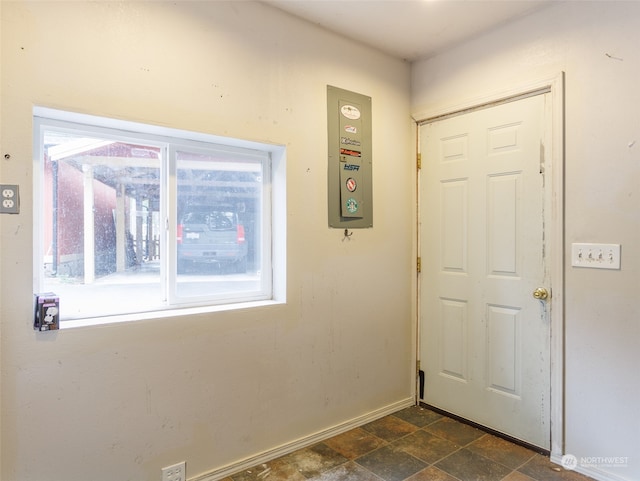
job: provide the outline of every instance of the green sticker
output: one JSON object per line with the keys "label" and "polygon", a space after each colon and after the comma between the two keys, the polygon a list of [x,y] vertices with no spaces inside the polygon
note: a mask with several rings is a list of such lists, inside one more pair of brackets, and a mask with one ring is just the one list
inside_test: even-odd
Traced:
{"label": "green sticker", "polygon": [[349,213],[353,214],[353,213],[357,212],[358,208],[358,204],[355,198],[349,198],[346,202],[346,208]]}

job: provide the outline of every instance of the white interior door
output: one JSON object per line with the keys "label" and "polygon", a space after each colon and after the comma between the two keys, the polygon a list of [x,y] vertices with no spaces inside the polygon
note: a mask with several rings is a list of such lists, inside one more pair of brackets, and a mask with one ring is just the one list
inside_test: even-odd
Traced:
{"label": "white interior door", "polygon": [[544,144],[548,123],[546,103],[549,93],[530,97],[423,125],[420,129],[420,148],[423,158],[420,183],[420,254],[422,261],[420,301],[420,358],[425,377],[423,402],[542,448],[550,449],[550,314],[547,301],[534,298],[532,293],[540,287],[551,290],[547,262],[550,244],[545,237],[545,224],[549,225],[550,188],[545,190]]}

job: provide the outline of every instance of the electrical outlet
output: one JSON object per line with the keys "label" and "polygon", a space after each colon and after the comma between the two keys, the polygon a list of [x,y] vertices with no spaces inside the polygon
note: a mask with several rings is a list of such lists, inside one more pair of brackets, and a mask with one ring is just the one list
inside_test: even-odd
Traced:
{"label": "electrical outlet", "polygon": [[18,185],[6,185],[2,184],[0,187],[1,198],[0,207],[0,213],[19,214],[19,190]]}
{"label": "electrical outlet", "polygon": [[184,460],[183,462],[175,464],[174,465],[162,468],[162,481],[186,481],[186,463]]}

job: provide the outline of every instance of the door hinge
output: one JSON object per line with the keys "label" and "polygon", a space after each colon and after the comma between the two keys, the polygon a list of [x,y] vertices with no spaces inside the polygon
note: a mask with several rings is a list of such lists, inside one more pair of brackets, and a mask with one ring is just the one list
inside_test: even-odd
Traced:
{"label": "door hinge", "polygon": [[420,360],[417,360],[416,363],[416,372],[420,373],[421,364]]}
{"label": "door hinge", "polygon": [[418,257],[417,260],[417,272],[420,273],[421,271],[421,257]]}
{"label": "door hinge", "polygon": [[420,170],[421,168],[422,159],[421,157],[421,153],[417,153],[417,169]]}

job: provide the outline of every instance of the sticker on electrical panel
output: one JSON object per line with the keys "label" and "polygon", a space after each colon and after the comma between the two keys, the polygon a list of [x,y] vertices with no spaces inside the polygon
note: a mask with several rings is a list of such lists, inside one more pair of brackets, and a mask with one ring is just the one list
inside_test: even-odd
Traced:
{"label": "sticker on electrical panel", "polygon": [[352,214],[356,213],[358,209],[358,202],[353,198],[349,198],[346,202],[346,208],[349,213]]}
{"label": "sticker on electrical panel", "polygon": [[346,155],[354,157],[361,157],[361,152],[359,151],[354,150],[350,149],[342,148],[340,150],[340,154],[342,155]]}
{"label": "sticker on electrical panel", "polygon": [[345,132],[355,134],[357,133],[357,128],[354,126],[350,125],[346,125],[344,128]]}
{"label": "sticker on electrical panel", "polygon": [[357,146],[361,146],[361,142],[357,140],[346,137],[341,137],[341,144],[348,145]]}
{"label": "sticker on electrical panel", "polygon": [[343,105],[341,108],[341,112],[343,116],[351,120],[355,120],[359,119],[361,115],[360,110],[356,107],[352,105]]}
{"label": "sticker on electrical panel", "polygon": [[357,188],[357,184],[354,178],[348,178],[346,182],[346,187],[349,192],[354,192]]}

